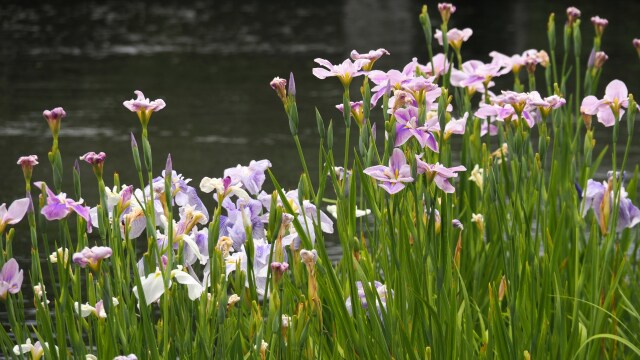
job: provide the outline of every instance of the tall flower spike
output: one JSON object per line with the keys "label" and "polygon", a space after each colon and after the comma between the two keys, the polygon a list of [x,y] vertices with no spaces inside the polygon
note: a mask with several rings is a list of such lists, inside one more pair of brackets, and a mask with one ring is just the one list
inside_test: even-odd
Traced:
{"label": "tall flower spike", "polygon": [[153,112],[161,111],[166,105],[163,99],[158,99],[151,101],[147,98],[145,98],[143,93],[138,90],[134,91],[138,98],[122,102],[123,105],[132,112],[136,112],[142,125],[145,129]]}

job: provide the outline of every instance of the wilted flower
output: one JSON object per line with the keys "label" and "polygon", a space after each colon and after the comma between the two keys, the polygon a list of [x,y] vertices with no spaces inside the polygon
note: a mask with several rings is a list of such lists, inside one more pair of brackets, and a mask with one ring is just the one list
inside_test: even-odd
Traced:
{"label": "wilted flower", "polygon": [[14,225],[21,221],[29,209],[31,202],[30,198],[25,198],[21,199],[18,199],[12,202],[8,209],[7,208],[5,203],[0,204],[0,234],[4,233],[7,225]]}
{"label": "wilted flower", "polygon": [[484,169],[480,168],[478,164],[477,163],[474,167],[468,180],[469,180],[475,183],[480,189],[481,191],[483,188],[483,179]]}
{"label": "wilted flower", "polygon": [[606,61],[608,60],[608,57],[605,52],[601,51],[599,51],[595,53],[594,63],[593,66],[597,69],[601,69]]}
{"label": "wilted flower", "polygon": [[38,156],[36,155],[31,155],[27,156],[24,156],[19,158],[17,162],[17,164],[21,166],[23,171],[24,176],[27,182],[30,182],[33,167],[38,164]]}
{"label": "wilted flower", "polygon": [[87,153],[80,157],[79,159],[84,161],[91,165],[97,165],[102,164],[105,160],[107,155],[103,152],[98,153],[92,152],[87,152]]}
{"label": "wilted flower", "polygon": [[472,213],[472,215],[471,222],[476,224],[477,227],[480,232],[482,232],[484,228],[484,218],[482,214],[478,214]]}
{"label": "wilted flower", "polygon": [[20,291],[23,279],[23,271],[19,267],[18,263],[15,259],[11,258],[4,264],[0,272],[0,299],[5,300],[8,293],[15,294]]}
{"label": "wilted flower", "polygon": [[270,83],[271,88],[275,91],[280,99],[284,102],[287,100],[286,87],[287,82],[286,79],[278,78],[280,77],[275,77]]}
{"label": "wilted flower", "polygon": [[595,16],[591,18],[592,25],[593,23],[595,30],[595,32],[597,37],[601,37],[604,31],[608,24],[608,20],[603,18],[598,17],[600,16]]}
{"label": "wilted flower", "polygon": [[395,148],[389,160],[389,166],[379,165],[373,166],[363,170],[364,173],[381,182],[379,186],[386,190],[390,194],[394,194],[402,190],[406,186],[402,183],[411,182],[414,180],[411,176],[411,171],[410,166],[406,163],[406,159],[402,150]]}
{"label": "wilted flower", "polygon": [[456,7],[450,3],[438,3],[438,11],[440,12],[443,23],[447,24],[449,20],[451,15],[456,12]]}
{"label": "wilted flower", "polygon": [[151,101],[147,98],[145,98],[143,93],[138,90],[134,91],[138,98],[122,102],[124,106],[131,111],[137,113],[139,118],[142,125],[145,129],[153,112],[161,111],[166,105],[163,99],[158,99]]}
{"label": "wilted flower", "polygon": [[233,294],[229,296],[227,303],[228,308],[234,305],[240,301],[241,299],[237,294]]}
{"label": "wilted flower", "polygon": [[613,80],[607,85],[603,99],[599,100],[594,96],[588,96],[583,99],[580,109],[583,114],[592,115],[597,115],[598,121],[607,127],[613,126],[615,122],[616,116],[620,119],[628,105],[628,91],[626,86],[621,80]]}
{"label": "wilted flower", "polygon": [[334,76],[338,77],[342,84],[346,87],[351,83],[352,78],[363,74],[362,68],[370,62],[368,59],[361,59],[353,61],[346,59],[343,63],[336,65],[331,64],[329,61],[317,57],[314,61],[320,65],[326,67],[326,69],[320,68],[313,68],[313,75],[320,79],[323,79]]}
{"label": "wilted flower", "polygon": [[95,246],[91,248],[86,247],[80,252],[73,254],[72,261],[77,264],[83,268],[88,265],[94,272],[98,270],[100,266],[102,260],[111,256],[112,254],[112,249],[108,247]]}
{"label": "wilted flower", "polygon": [[310,251],[305,249],[300,250],[300,254],[302,262],[309,266],[313,267],[316,263],[318,258],[317,252],[314,248]]}
{"label": "wilted flower", "polygon": [[62,118],[66,117],[66,113],[62,107],[57,107],[50,111],[46,110],[42,113],[47,122],[53,135],[54,139],[57,139],[60,127],[60,123]]}
{"label": "wilted flower", "polygon": [[568,7],[566,10],[567,18],[568,18],[567,22],[570,27],[579,17],[580,19],[581,14],[580,10],[575,7],[571,6],[573,7]]}
{"label": "wilted flower", "polygon": [[66,266],[67,263],[69,258],[69,251],[67,248],[63,248],[61,247],[56,250],[49,255],[49,259],[52,264],[57,263],[58,263],[58,261],[62,260],[62,266]]}
{"label": "wilted flower", "polygon": [[633,47],[635,48],[639,56],[640,56],[640,39],[636,38],[634,38],[632,42]]}

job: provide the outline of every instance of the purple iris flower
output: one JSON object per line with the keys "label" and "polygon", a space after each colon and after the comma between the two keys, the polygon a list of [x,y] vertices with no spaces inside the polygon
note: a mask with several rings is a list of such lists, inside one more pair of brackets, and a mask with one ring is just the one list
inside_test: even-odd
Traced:
{"label": "purple iris flower", "polygon": [[[456,29],[458,28],[453,28],[447,32],[447,40],[449,44],[455,49],[459,50],[461,47],[463,42],[467,41],[473,33],[473,32],[470,28],[466,28],[462,30]],[[443,38],[441,30],[436,30],[434,37],[442,47],[443,43]]]}
{"label": "purple iris flower", "polygon": [[229,168],[224,171],[224,177],[230,177],[232,183],[236,183],[240,182],[248,191],[251,195],[258,195],[265,180],[265,171],[272,166],[271,165],[270,161],[265,159],[265,160],[256,161],[252,160],[248,166],[244,166],[238,165],[234,168]]}
{"label": "purple iris flower", "polygon": [[41,210],[41,212],[48,221],[65,219],[71,212],[74,212],[84,219],[87,224],[87,232],[91,234],[92,228],[92,223],[90,213],[90,208],[82,205],[84,201],[81,199],[77,201],[67,198],[65,193],[56,194],[52,192],[44,182],[35,182],[34,185],[41,189],[44,184],[47,195],[46,204]]}
{"label": "purple iris flower", "polygon": [[66,113],[62,107],[57,107],[50,111],[48,110],[44,110],[43,115],[49,126],[54,138],[56,138],[60,128],[60,123],[62,118],[66,117]]}
{"label": "purple iris flower", "polygon": [[394,194],[400,191],[405,187],[404,183],[409,182],[413,182],[414,180],[411,176],[411,170],[409,165],[407,164],[405,156],[401,149],[395,148],[389,160],[389,166],[379,165],[373,166],[363,170],[364,173],[381,182],[379,185],[381,187],[390,194]]}
{"label": "purple iris flower", "polygon": [[247,225],[252,229],[252,239],[263,239],[266,235],[263,221],[261,216],[262,206],[263,205],[260,201],[252,199],[246,200],[242,199],[238,199],[235,204],[227,197],[222,204],[227,211],[227,216],[221,216],[220,223],[220,236],[228,236],[234,241],[234,248],[237,252],[246,241],[247,237],[245,229]]}
{"label": "purple iris flower", "polygon": [[457,172],[466,171],[466,169],[463,165],[449,168],[445,167],[439,163],[433,164],[429,164],[421,160],[422,154],[416,156],[418,174],[426,173],[429,178],[433,180],[440,189],[447,193],[452,193],[456,190],[449,181],[450,178],[454,178],[458,176]]}
{"label": "purple iris flower", "polygon": [[432,132],[440,130],[438,121],[435,117],[428,121],[422,126],[418,125],[418,108],[411,106],[410,107],[397,109],[395,113],[396,119],[396,133],[395,146],[397,147],[403,144],[412,137],[416,138],[422,148],[427,147],[435,152],[439,151],[437,142]]}
{"label": "purple iris flower", "polygon": [[621,80],[613,80],[607,85],[603,99],[598,99],[594,96],[588,96],[583,99],[581,106],[581,112],[587,115],[597,115],[598,121],[607,127],[613,126],[615,122],[615,117],[614,112],[617,114],[619,119],[623,116],[625,110],[628,106],[628,91],[626,86]]}
{"label": "purple iris flower", "polygon": [[11,258],[4,264],[0,273],[0,299],[5,300],[7,296],[7,293],[15,294],[20,291],[23,280],[23,271],[19,269],[19,265],[15,259]]}
{"label": "purple iris flower", "polygon": [[[583,217],[587,213],[589,209],[593,209],[595,215],[604,233],[609,225],[606,222],[610,215],[605,216],[602,212],[604,210],[609,214],[613,205],[614,197],[614,192],[611,190],[609,182],[605,181],[600,183],[589,178],[586,189],[583,194],[585,203],[583,209]],[[620,207],[618,217],[618,221],[616,225],[616,232],[620,232],[626,228],[631,228],[640,223],[640,209],[634,205],[628,197],[627,192],[621,186],[620,201]],[[610,204],[608,209],[603,206],[603,200]],[[607,202],[605,196],[610,196]]]}
{"label": "purple iris flower", "polygon": [[102,260],[111,256],[112,254],[112,249],[108,247],[95,246],[91,248],[86,247],[80,252],[73,254],[72,261],[77,264],[83,268],[89,266],[93,271],[97,271]]}
{"label": "purple iris flower", "polygon": [[4,203],[0,205],[0,234],[2,234],[7,225],[13,225],[18,223],[25,215],[29,209],[31,202],[30,198],[22,198],[24,199],[19,199],[12,202],[8,209]]}

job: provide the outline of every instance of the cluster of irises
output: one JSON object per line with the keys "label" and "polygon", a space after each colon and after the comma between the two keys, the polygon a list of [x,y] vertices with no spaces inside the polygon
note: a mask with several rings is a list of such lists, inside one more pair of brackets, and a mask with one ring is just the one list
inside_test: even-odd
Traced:
{"label": "cluster of irises", "polygon": [[[462,44],[472,40],[473,30],[448,28],[457,7],[441,2],[439,28],[434,32],[426,5],[419,16],[428,50],[424,63],[414,58],[401,70],[374,70],[374,63],[389,53],[385,48],[358,53],[336,65],[322,58],[312,73],[319,79],[337,77],[344,92],[336,113],[344,121],[326,126],[320,110],[315,113],[319,139],[317,180],[312,178],[302,150],[294,78],[274,78],[270,85],[283,103],[303,171],[297,189],[285,190],[279,184],[268,159],[225,169],[218,178],[202,177],[198,186],[174,170],[170,155],[161,173],[154,169],[148,126],[152,115],[167,106],[162,99],[152,101],[139,91],[122,105],[139,116],[141,135],[131,134],[131,147],[138,185],[122,185],[116,173],[112,186],[105,185],[105,152],[79,155],[73,170],[73,195],[62,192],[62,157],[58,143],[65,111],[60,107],[43,113],[54,139],[47,157],[53,169],[52,182],[31,181],[39,158],[34,154],[18,159],[25,178],[26,196],[0,208],[0,296],[8,317],[0,336],[5,357],[113,359],[160,358],[523,358],[631,358],[640,356],[640,283],[637,233],[640,211],[635,205],[639,170],[626,171],[638,106],[622,80],[612,80],[598,98],[599,80],[607,55],[600,49],[607,20],[593,16],[594,38],[590,56],[583,60],[580,10],[568,7],[561,49],[557,49],[555,14],[547,23],[548,50],[531,49],[512,56],[490,51],[487,61],[462,59]],[[31,246],[30,272],[26,275],[12,249],[16,224],[27,216]],[[96,176],[99,201],[92,207],[84,203],[79,173],[84,160]],[[514,87],[497,92],[494,78],[512,75]],[[626,120],[627,146],[619,153],[617,145],[622,120]],[[326,241],[336,241],[342,251],[338,259],[328,256]],[[600,138],[612,136],[611,148],[596,146],[596,130]],[[33,311],[25,311],[24,294],[33,294]],[[343,143],[333,137],[338,125],[346,131]],[[357,126],[357,146],[350,145],[353,121]],[[355,79],[362,80],[355,97],[351,94]],[[612,168],[606,175],[598,171],[603,162]],[[32,201],[32,185],[41,193]],[[521,82],[521,69],[526,69],[527,82]],[[434,38],[442,52],[434,54]],[[640,39],[632,42],[640,55]],[[334,156],[340,144],[343,157]]]}

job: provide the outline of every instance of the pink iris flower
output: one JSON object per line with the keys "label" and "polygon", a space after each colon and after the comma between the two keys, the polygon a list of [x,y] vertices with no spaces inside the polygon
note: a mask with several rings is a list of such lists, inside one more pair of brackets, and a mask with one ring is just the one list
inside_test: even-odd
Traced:
{"label": "pink iris flower", "polygon": [[418,174],[422,174],[426,173],[429,178],[433,180],[440,189],[447,193],[453,193],[455,189],[448,179],[453,178],[458,176],[457,172],[466,171],[466,168],[462,165],[454,167],[448,168],[439,163],[433,164],[429,164],[422,160],[422,154],[416,155],[416,157]]}
{"label": "pink iris flower", "polygon": [[341,64],[335,65],[332,64],[327,60],[321,58],[317,58],[313,61],[326,68],[312,68],[313,75],[320,79],[323,79],[334,76],[338,77],[341,82],[344,86],[348,86],[351,82],[352,78],[363,74],[362,68],[370,62],[368,59],[361,59],[353,61],[353,62],[349,59],[344,60]]}
{"label": "pink iris flower", "polygon": [[588,96],[583,99],[581,106],[581,112],[587,115],[597,115],[598,121],[606,127],[614,126],[616,116],[617,114],[619,120],[624,113],[626,108],[628,107],[628,91],[626,85],[621,81],[616,79],[610,82],[605,89],[605,94],[602,99],[598,99],[594,96]]}

